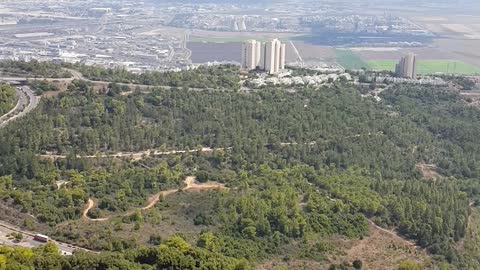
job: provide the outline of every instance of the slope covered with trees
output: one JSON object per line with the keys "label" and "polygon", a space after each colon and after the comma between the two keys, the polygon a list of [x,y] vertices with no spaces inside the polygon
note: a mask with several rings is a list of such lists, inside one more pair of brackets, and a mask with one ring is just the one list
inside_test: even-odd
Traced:
{"label": "slope covered with trees", "polygon": [[13,109],[16,101],[15,90],[14,88],[8,85],[4,84],[0,84],[0,116],[1,116]]}
{"label": "slope covered with trees", "polygon": [[4,75],[16,77],[17,76],[23,76],[33,78],[37,77],[52,78],[69,78],[73,76],[67,71],[63,70],[60,65],[56,65],[50,62],[41,62],[34,60],[29,62],[21,61],[0,61],[0,69]]}
{"label": "slope covered with trees", "polygon": [[[232,88],[235,69],[227,66],[216,69],[203,69],[181,73],[134,75],[119,71],[82,67],[85,75],[92,79],[160,85],[188,79],[188,84],[171,84],[185,89],[154,89],[150,92],[121,95],[111,89],[107,94],[96,92],[89,83],[74,81],[67,91],[55,97],[44,98],[36,111],[0,130],[0,199],[17,212],[32,214],[36,220],[19,222],[46,226],[49,233],[58,239],[96,249],[120,252],[95,256],[90,260],[115,260],[125,265],[111,267],[153,267],[159,269],[194,269],[190,265],[212,269],[245,269],[259,261],[277,256],[323,261],[337,250],[327,242],[330,237],[340,236],[346,239],[358,239],[368,235],[369,219],[380,225],[397,231],[434,255],[437,262],[445,262],[464,270],[471,258],[455,247],[468,234],[469,206],[480,194],[479,172],[480,148],[476,138],[480,131],[480,110],[466,105],[458,95],[445,88],[397,85],[384,92],[380,102],[361,96],[356,86],[342,83],[317,89],[304,87],[288,91],[267,88],[259,92],[246,92],[187,89],[194,88]],[[168,198],[161,198],[157,206],[147,211],[132,211],[142,207],[148,197],[163,190],[182,188],[183,178],[194,174],[200,182],[211,180],[225,183],[230,190],[206,192],[203,196],[181,192]],[[149,150],[184,150],[210,146],[217,151],[146,157],[140,160],[105,158],[81,158],[86,155]],[[96,200],[96,206],[88,214],[93,218],[135,213],[88,228],[80,221],[85,204],[90,197]],[[417,164],[432,164],[444,178],[426,182],[417,168]],[[61,260],[61,264],[83,264],[88,255],[79,255]],[[185,234],[172,233],[159,236],[154,231],[160,226]],[[39,154],[62,154],[66,159],[41,158]],[[139,248],[146,238],[157,247]],[[189,205],[196,199],[201,206],[194,208]]]}
{"label": "slope covered with trees", "polygon": [[85,78],[96,81],[106,81],[116,83],[130,83],[157,86],[166,86],[190,88],[207,88],[227,90],[239,90],[239,78],[238,73],[240,69],[236,66],[230,65],[209,67],[201,66],[191,70],[180,72],[148,72],[140,74],[135,74],[122,69],[106,69],[99,67],[79,65],[75,65],[74,68],[79,70]]}

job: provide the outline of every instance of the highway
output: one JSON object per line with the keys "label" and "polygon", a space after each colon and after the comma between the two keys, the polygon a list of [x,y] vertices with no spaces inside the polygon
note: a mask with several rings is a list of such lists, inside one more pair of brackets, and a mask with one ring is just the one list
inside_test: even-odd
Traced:
{"label": "highway", "polygon": [[[4,222],[0,220],[0,244],[4,245],[13,246],[17,246],[31,248],[38,247],[43,245],[46,243],[39,242],[33,239],[36,233],[24,230],[17,227]],[[64,243],[53,240],[50,240],[50,242],[55,243],[62,255],[70,255],[76,250],[80,250],[95,253],[99,253],[90,250]],[[20,233],[23,235],[23,239],[20,241],[14,241],[8,238],[7,235],[12,233]]]}
{"label": "highway", "polygon": [[29,86],[25,86],[15,88],[17,91],[18,100],[17,104],[13,110],[6,114],[0,117],[0,128],[4,127],[11,122],[19,118],[24,116],[31,111],[37,107],[39,103],[40,97],[35,96],[35,95]]}

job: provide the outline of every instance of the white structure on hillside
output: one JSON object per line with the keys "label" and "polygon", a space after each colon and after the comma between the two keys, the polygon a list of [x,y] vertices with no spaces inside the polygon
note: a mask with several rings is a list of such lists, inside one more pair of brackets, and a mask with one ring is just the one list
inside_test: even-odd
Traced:
{"label": "white structure on hillside", "polygon": [[262,43],[255,40],[250,40],[242,44],[242,67],[249,70],[258,69],[263,70],[271,74],[276,74],[281,70],[285,69],[285,65],[286,45],[281,43],[278,39],[274,39],[265,43]]}

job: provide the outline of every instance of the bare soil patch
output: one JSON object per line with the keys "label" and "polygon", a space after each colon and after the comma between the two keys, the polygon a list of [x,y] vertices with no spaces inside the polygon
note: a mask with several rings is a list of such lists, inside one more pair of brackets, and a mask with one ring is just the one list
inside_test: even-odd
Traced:
{"label": "bare soil patch", "polygon": [[410,242],[398,236],[393,235],[372,225],[370,232],[370,236],[360,240],[354,241],[352,247],[346,250],[346,257],[347,261],[352,261],[356,259],[362,260],[365,269],[377,270],[395,270],[401,262],[408,259],[425,265],[430,265],[430,259],[426,251],[419,249]]}
{"label": "bare soil patch", "polygon": [[435,181],[443,176],[437,172],[438,168],[437,166],[433,164],[420,163],[416,165],[416,167],[421,173],[424,179],[428,180]]}

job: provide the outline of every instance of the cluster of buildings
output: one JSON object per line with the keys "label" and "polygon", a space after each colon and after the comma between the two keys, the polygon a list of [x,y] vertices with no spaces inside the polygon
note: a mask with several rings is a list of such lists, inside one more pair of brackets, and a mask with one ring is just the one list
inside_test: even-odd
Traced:
{"label": "cluster of buildings", "polygon": [[430,35],[430,33],[407,19],[402,17],[385,14],[386,15],[365,15],[351,14],[347,15],[343,14],[326,16],[324,13],[320,15],[316,14],[314,15],[303,16],[300,20],[302,25],[311,27],[312,26],[318,26],[321,30],[325,30],[343,33],[369,33],[373,34],[382,33],[396,33],[418,35]]}
{"label": "cluster of buildings", "polygon": [[272,39],[274,40],[263,43],[255,40],[250,40],[242,44],[242,63],[241,61],[242,68],[249,70],[261,70],[266,72],[270,74],[277,74],[281,70],[285,69],[285,65],[286,45],[282,43],[277,39]]}
{"label": "cluster of buildings", "polygon": [[218,31],[241,31],[262,32],[275,32],[279,33],[294,32],[308,33],[309,29],[308,27],[302,27],[300,24],[300,16],[277,14],[271,14],[270,12],[266,12],[263,14],[244,14],[238,15],[238,10],[232,10],[232,12],[223,13],[221,12],[216,12],[212,10],[211,13],[204,13],[178,14],[173,16],[173,19],[168,22],[169,26],[184,28],[195,29]]}
{"label": "cluster of buildings", "polygon": [[243,31],[247,30],[245,19],[243,16],[241,19],[233,19],[233,23],[232,27],[234,31]]}
{"label": "cluster of buildings", "polygon": [[300,76],[290,76],[287,71],[284,75],[285,76],[265,77],[265,76],[253,79],[248,81],[248,85],[254,88],[258,88],[267,85],[287,85],[285,86],[303,85],[316,86],[325,85],[342,79],[346,81],[352,81],[353,79],[351,75],[347,73],[337,73],[323,74]]}
{"label": "cluster of buildings", "polygon": [[418,79],[412,78],[389,77],[384,77],[380,76],[375,78],[375,82],[380,83],[396,83],[409,84],[426,85],[443,86],[448,84],[442,79],[437,77],[427,77]]}
{"label": "cluster of buildings", "polygon": [[413,53],[409,53],[409,54],[401,58],[398,64],[396,64],[395,69],[395,76],[401,78],[414,79],[416,76],[416,57]]}

